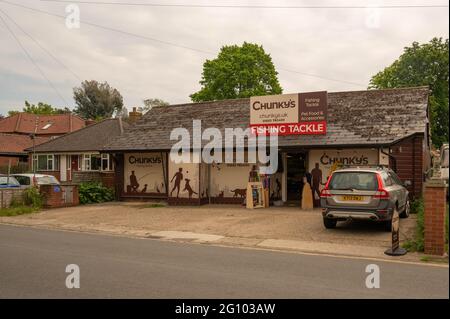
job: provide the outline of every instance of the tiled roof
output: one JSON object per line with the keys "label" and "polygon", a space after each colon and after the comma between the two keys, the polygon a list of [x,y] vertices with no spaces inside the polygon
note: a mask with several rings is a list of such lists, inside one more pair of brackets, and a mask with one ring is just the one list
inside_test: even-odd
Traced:
{"label": "tiled roof", "polygon": [[[279,146],[285,147],[294,146],[307,146],[387,145],[415,133],[425,133],[428,121],[427,111],[429,87],[341,92],[328,93],[328,119],[326,135],[295,135],[279,137]],[[249,99],[228,100],[157,107],[149,111],[126,132],[121,136],[111,141],[104,149],[111,151],[142,150],[163,150],[170,149],[174,142],[170,140],[170,133],[173,128],[182,127],[192,132],[192,119],[202,119],[202,129],[210,127],[218,128],[225,137],[224,131],[225,127],[246,129],[249,125]],[[209,141],[202,141],[203,145]]]}
{"label": "tiled roof", "polygon": [[[4,155],[9,154],[22,154],[26,155],[28,153],[24,150],[33,146],[33,140],[28,135],[18,134],[10,134],[0,133],[0,154]],[[49,137],[35,137],[35,144],[38,145],[44,142],[48,141]]]}
{"label": "tiled roof", "polygon": [[94,124],[90,125],[76,131],[53,139],[36,147],[35,152],[65,152],[88,151],[99,151],[110,141],[114,139],[122,133],[124,128],[125,128],[129,125],[123,122],[119,119],[107,119]]}
{"label": "tiled roof", "polygon": [[10,116],[0,120],[0,133],[15,133],[24,134],[35,133],[39,135],[59,135],[75,131],[85,126],[85,121],[76,115],[68,113],[69,114],[47,115],[39,115],[22,112],[12,116]]}

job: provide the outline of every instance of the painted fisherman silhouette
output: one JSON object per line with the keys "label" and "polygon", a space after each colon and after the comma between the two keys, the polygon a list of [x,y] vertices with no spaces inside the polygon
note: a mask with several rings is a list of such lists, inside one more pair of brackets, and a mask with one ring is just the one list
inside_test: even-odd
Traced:
{"label": "painted fisherman silhouette", "polygon": [[177,198],[179,197],[180,187],[181,182],[183,178],[182,169],[183,168],[179,168],[179,171],[175,173],[170,182],[172,183],[175,178],[175,180],[174,185],[170,193],[170,195],[171,197],[173,192],[176,188],[177,190]]}
{"label": "painted fisherman silhouette", "polygon": [[131,191],[133,192],[137,192],[138,186],[139,188],[139,183],[138,183],[136,175],[135,176],[135,171],[132,171],[130,177],[129,176],[130,180]]}
{"label": "painted fisherman silhouette", "polygon": [[322,172],[319,167],[319,163],[315,163],[315,167],[311,172],[312,178],[312,182],[311,189],[312,187],[313,198],[315,197],[315,193],[317,193],[317,194],[320,199],[320,186],[322,183]]}

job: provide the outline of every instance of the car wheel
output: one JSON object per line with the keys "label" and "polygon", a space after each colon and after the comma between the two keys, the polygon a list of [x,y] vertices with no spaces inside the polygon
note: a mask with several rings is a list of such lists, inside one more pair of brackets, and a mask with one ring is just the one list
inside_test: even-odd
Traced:
{"label": "car wheel", "polygon": [[328,218],[323,218],[323,221],[325,228],[330,229],[335,228],[337,224],[337,220],[332,219]]}
{"label": "car wheel", "polygon": [[407,202],[406,202],[404,211],[398,216],[401,218],[408,218],[410,214],[410,202],[408,199]]}

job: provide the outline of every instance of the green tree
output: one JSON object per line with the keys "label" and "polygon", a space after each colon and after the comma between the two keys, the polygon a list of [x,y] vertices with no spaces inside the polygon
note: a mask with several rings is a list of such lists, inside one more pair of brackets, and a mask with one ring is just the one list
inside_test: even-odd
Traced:
{"label": "green tree", "polygon": [[123,108],[123,98],[117,89],[113,88],[106,82],[100,83],[94,80],[90,81],[84,81],[81,83],[81,87],[76,87],[73,89],[75,102],[77,106],[74,111],[77,114],[84,118],[97,120],[110,117],[121,112]]}
{"label": "green tree", "polygon": [[449,39],[433,38],[429,43],[421,44],[413,41],[412,46],[404,48],[404,52],[394,63],[372,77],[369,88],[392,88],[428,85],[431,91],[429,102],[430,110],[431,138],[433,143],[436,147],[440,147],[442,143],[448,141],[449,135],[449,128],[448,124],[449,118]]}
{"label": "green tree", "polygon": [[244,42],[242,46],[234,45],[222,47],[217,58],[212,60],[206,60],[203,66],[202,78],[200,82],[202,86],[201,90],[190,95],[191,99],[195,102],[239,98],[261,95],[280,94],[282,90],[277,77],[278,73],[276,71],[271,58],[269,54],[265,53],[263,47],[256,44]]}
{"label": "green tree", "polygon": [[[32,104],[27,101],[25,101],[25,106],[22,108],[22,112],[33,114],[42,115],[49,115],[62,114],[69,113],[72,111],[66,107],[62,109],[63,108],[56,108],[49,104],[41,102],[38,102],[38,104]],[[8,111],[8,116],[12,116],[21,112],[17,111],[13,110],[15,111]]]}
{"label": "green tree", "polygon": [[143,113],[145,113],[150,110],[154,107],[159,106],[168,106],[170,103],[158,98],[151,98],[143,100],[144,106],[139,108],[138,110]]}

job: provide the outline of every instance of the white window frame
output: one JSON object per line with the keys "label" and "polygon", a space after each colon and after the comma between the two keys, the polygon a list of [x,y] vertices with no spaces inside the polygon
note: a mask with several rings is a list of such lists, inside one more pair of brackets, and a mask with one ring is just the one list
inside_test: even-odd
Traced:
{"label": "white window frame", "polygon": [[[59,170],[59,165],[55,165],[58,163],[59,164],[56,158],[57,155],[53,154],[33,154],[32,167],[33,171],[55,171]],[[38,165],[39,160],[39,156],[45,156],[47,157],[46,162],[46,168],[44,169],[40,169]],[[49,163],[51,163],[51,169],[49,169]]]}
{"label": "white window frame", "polygon": [[71,170],[72,166],[71,161],[71,155],[65,155],[66,157],[66,170]]}
{"label": "white window frame", "polygon": [[82,157],[83,160],[82,165],[82,170],[85,171],[91,171],[91,154],[83,154]]}
{"label": "white window frame", "polygon": [[[81,171],[102,171],[102,163],[103,159],[102,154],[98,153],[85,153],[81,155],[82,161]],[[99,169],[93,170],[92,167],[92,156],[99,157],[100,157],[100,164]],[[109,170],[109,166],[108,164],[108,168]]]}
{"label": "white window frame", "polygon": [[[103,171],[112,171],[113,169],[113,164],[110,157],[110,154],[106,153],[102,153],[101,156],[101,161],[100,170]],[[106,169],[103,169],[103,162],[105,161],[107,162]]]}

